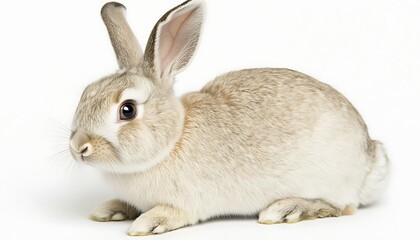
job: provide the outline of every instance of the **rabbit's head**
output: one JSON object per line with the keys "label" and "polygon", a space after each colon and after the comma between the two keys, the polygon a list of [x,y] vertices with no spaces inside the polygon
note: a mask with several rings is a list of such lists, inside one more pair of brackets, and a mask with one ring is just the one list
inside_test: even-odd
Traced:
{"label": "rabbit's head", "polygon": [[187,1],[165,13],[154,27],[149,38],[144,55],[125,18],[125,7],[118,3],[113,2],[105,4],[101,10],[101,14],[107,28],[120,68],[118,72],[90,84],[84,91],[74,116],[70,141],[70,151],[75,159],[106,171],[127,173],[145,170],[162,160],[174,146],[182,133],[184,114],[181,102],[174,96],[172,88],[174,76],[187,66],[196,48],[199,39],[206,7],[202,2]]}

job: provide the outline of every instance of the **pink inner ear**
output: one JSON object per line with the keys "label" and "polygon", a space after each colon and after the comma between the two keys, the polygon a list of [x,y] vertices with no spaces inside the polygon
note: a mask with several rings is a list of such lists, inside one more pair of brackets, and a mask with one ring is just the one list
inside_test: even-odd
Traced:
{"label": "pink inner ear", "polygon": [[185,13],[177,16],[173,16],[171,20],[162,26],[160,30],[159,43],[159,55],[161,76],[165,73],[171,71],[172,65],[173,61],[178,57],[182,57],[182,52],[187,44],[190,36],[188,32],[190,23],[189,19],[193,15],[194,11],[188,11]]}

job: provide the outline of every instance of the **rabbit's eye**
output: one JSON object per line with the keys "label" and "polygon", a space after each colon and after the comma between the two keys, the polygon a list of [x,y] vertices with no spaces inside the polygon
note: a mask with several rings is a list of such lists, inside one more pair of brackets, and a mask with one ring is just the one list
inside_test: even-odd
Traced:
{"label": "rabbit's eye", "polygon": [[121,121],[122,120],[130,120],[136,117],[137,113],[136,103],[130,100],[128,101],[126,101],[121,105],[119,113]]}

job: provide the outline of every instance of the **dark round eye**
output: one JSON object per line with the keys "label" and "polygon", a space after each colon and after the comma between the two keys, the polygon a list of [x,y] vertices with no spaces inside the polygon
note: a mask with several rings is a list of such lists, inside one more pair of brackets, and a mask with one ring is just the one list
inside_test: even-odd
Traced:
{"label": "dark round eye", "polygon": [[120,120],[130,120],[136,117],[137,111],[136,104],[132,101],[126,101],[121,105],[119,113],[120,117]]}

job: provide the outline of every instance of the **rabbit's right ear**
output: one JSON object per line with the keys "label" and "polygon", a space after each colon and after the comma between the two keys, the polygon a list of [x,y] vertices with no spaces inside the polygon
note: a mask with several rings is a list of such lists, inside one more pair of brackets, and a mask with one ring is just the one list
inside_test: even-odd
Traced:
{"label": "rabbit's right ear", "polygon": [[154,80],[159,86],[172,86],[173,77],[187,66],[191,59],[194,53],[199,40],[205,13],[205,2],[188,0],[165,13],[156,24],[150,36],[146,47],[143,65],[144,73]]}
{"label": "rabbit's right ear", "polygon": [[120,69],[126,69],[134,67],[139,67],[143,58],[142,50],[134,34],[130,28],[126,20],[126,10],[125,6],[119,3],[115,2],[109,2],[104,5],[101,10],[101,15],[104,22],[107,28],[117,59]]}

